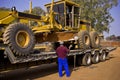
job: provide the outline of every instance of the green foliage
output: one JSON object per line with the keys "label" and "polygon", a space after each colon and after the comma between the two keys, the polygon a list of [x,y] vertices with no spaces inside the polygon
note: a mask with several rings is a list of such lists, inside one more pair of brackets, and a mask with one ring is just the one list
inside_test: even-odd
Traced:
{"label": "green foliage", "polygon": [[[45,15],[45,11],[43,9],[39,7],[34,7],[32,10],[31,14],[38,15],[38,16]],[[33,26],[37,25],[37,22],[35,21],[30,21],[30,25]],[[26,10],[23,12],[28,13],[29,13],[29,10]]]}
{"label": "green foliage", "polygon": [[[38,7],[34,7],[32,10],[32,14],[38,15],[38,16],[46,14],[45,13],[45,12],[42,8]],[[23,12],[28,13],[29,13],[29,10],[26,10]]]}
{"label": "green foliage", "polygon": [[120,36],[111,35],[107,37],[106,36],[106,40],[109,40],[120,41]]}
{"label": "green foliage", "polygon": [[74,1],[79,4],[80,4],[81,12],[81,17],[80,15],[81,19],[83,19],[91,21],[91,27],[92,25],[95,29],[96,30],[101,33],[104,31],[109,32],[109,24],[114,21],[114,20],[111,15],[110,12],[109,12],[112,7],[117,6],[118,2],[117,0],[71,0]]}
{"label": "green foliage", "polygon": [[0,7],[0,10],[9,11],[10,11],[10,8],[2,7]]}

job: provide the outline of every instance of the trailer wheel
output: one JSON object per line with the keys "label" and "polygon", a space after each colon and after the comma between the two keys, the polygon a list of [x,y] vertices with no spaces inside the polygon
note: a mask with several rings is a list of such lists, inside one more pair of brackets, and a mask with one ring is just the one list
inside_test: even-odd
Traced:
{"label": "trailer wheel", "polygon": [[106,52],[104,50],[100,55],[100,61],[105,61],[106,59]]}
{"label": "trailer wheel", "polygon": [[89,48],[90,46],[90,41],[91,43],[90,38],[90,36],[88,32],[87,31],[83,31],[83,30],[78,33],[79,40],[79,44],[80,48],[85,49]]}
{"label": "trailer wheel", "polygon": [[91,64],[91,54],[89,53],[87,53],[83,56],[82,61],[82,65],[87,66]]}
{"label": "trailer wheel", "polygon": [[92,57],[92,63],[94,63],[94,64],[99,62],[99,53],[97,51]]}
{"label": "trailer wheel", "polygon": [[35,44],[34,36],[32,31],[31,30],[27,25],[20,23],[14,23],[16,24],[11,24],[11,25],[7,27],[3,35],[3,39],[5,44],[9,44],[8,45],[15,54],[20,56],[23,55],[27,55],[29,52],[30,54],[30,52],[33,48]]}
{"label": "trailer wheel", "polygon": [[91,47],[96,48],[98,48],[100,45],[100,40],[99,36],[97,32],[94,31],[90,33],[91,43]]}

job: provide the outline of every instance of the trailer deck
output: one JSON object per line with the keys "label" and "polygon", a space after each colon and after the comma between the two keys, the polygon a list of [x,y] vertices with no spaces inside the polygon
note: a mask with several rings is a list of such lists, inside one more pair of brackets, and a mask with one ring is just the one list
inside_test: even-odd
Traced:
{"label": "trailer deck", "polygon": [[[6,51],[5,54],[7,54],[7,55],[9,59],[12,64],[21,63],[33,61],[45,60],[50,59],[57,58],[56,52],[55,51],[53,52],[42,52],[32,53],[27,56],[23,57],[24,56],[20,57],[15,57],[13,52],[12,54],[12,51],[10,50],[11,49],[7,47],[5,51]],[[113,47],[106,47],[104,48],[94,49],[80,50],[82,49],[70,50],[70,53],[69,51],[68,56],[81,55],[81,54],[90,53],[95,50],[100,50],[98,51],[105,50],[108,52],[112,51],[113,50],[117,48]]]}
{"label": "trailer deck", "polygon": [[[12,70],[17,69],[22,67],[22,68],[26,67],[35,66],[42,64],[46,64],[54,62],[58,61],[57,60],[57,56],[55,51],[51,52],[40,52],[35,50],[34,52],[29,54],[29,55],[23,57],[23,56],[20,57],[19,55],[19,57],[14,55],[14,54],[9,47],[8,47],[4,45],[5,46],[0,47],[0,51],[2,51],[2,53],[1,53],[3,57],[1,58],[0,67],[0,72],[2,68],[2,71],[9,70],[9,69]],[[116,49],[116,47],[100,47],[102,48],[95,49],[91,49],[81,50],[83,49],[70,50],[70,51],[67,56],[70,58],[71,57],[72,57],[72,61],[74,61],[73,64],[74,62],[74,67],[75,67],[77,60],[80,60],[76,58],[81,58],[81,56],[86,54],[88,54],[86,53],[91,54],[92,57],[95,53],[97,51],[100,53],[104,50],[108,53]]]}

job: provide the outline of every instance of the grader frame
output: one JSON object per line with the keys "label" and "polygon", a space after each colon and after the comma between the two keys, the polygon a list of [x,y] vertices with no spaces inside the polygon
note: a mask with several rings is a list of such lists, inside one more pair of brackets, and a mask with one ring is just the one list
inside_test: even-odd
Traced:
{"label": "grader frame", "polygon": [[[58,46],[58,42],[60,41],[64,41],[66,43],[67,47],[71,45],[74,45],[73,49],[78,48],[86,49],[91,47],[95,48],[99,47],[99,42],[100,42],[98,34],[95,32],[91,30],[93,30],[88,22],[89,21],[81,21],[80,18],[80,14],[79,5],[71,1],[67,0],[62,0],[55,2],[52,0],[52,3],[50,3],[45,5],[47,9],[48,12],[49,13],[44,16],[39,16],[31,14],[26,13],[18,12],[14,6],[12,9],[12,11],[0,11],[0,25],[1,29],[0,34],[1,38],[1,43],[5,44],[9,44],[8,45],[16,55],[26,55],[31,52],[36,44],[40,44],[45,42],[52,43],[53,43],[54,49]],[[37,22],[37,25],[33,26],[30,25],[30,22],[33,21]],[[45,48],[49,47],[48,46],[47,44]],[[41,46],[38,47],[41,48]],[[30,11],[31,13],[31,8]],[[92,36],[91,38],[89,37]],[[93,41],[90,40],[92,39]],[[14,22],[15,20],[15,24]],[[32,5],[31,6],[32,8]]]}

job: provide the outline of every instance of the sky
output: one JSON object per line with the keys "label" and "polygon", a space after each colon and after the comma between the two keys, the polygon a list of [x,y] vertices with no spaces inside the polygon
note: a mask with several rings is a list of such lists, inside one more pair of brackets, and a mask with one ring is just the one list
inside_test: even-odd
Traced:
{"label": "sky", "polygon": [[[110,28],[110,32],[108,33],[104,32],[104,36],[106,37],[112,35],[120,36],[120,0],[118,0],[118,6],[117,7],[113,7],[110,11],[111,15],[114,19],[114,23],[113,21],[110,25],[111,27]],[[15,6],[16,7],[18,11],[22,11],[30,9],[29,8],[29,4],[30,0],[0,0],[0,7],[4,7],[11,8],[13,6]],[[38,6],[44,9],[45,10],[44,4],[49,3],[52,1],[50,0],[32,0],[33,7]]]}
{"label": "sky", "polygon": [[118,0],[118,6],[117,7],[113,7],[110,11],[111,15],[114,19],[114,20],[115,21],[110,24],[111,28],[110,26],[110,31],[108,35],[108,33],[104,33],[105,37],[108,36],[113,35],[120,36],[120,0]]}

